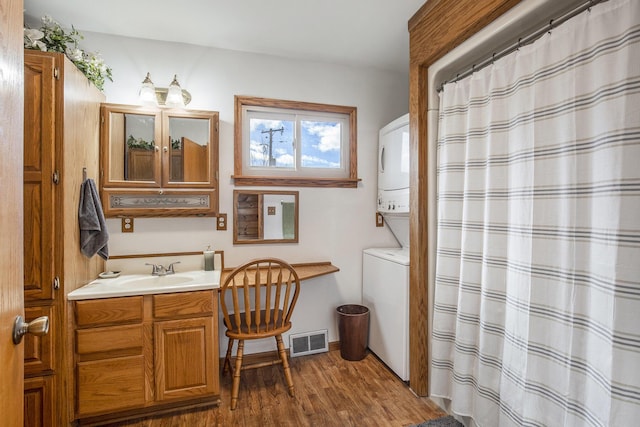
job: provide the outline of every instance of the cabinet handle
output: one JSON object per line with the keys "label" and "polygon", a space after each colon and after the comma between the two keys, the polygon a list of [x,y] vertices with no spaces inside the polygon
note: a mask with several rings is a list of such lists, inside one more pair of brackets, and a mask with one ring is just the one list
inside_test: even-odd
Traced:
{"label": "cabinet handle", "polygon": [[168,148],[169,147],[164,147],[163,150],[164,153],[167,153],[169,151]]}
{"label": "cabinet handle", "polygon": [[161,151],[160,150],[159,146],[155,145],[155,151],[157,152]]}
{"label": "cabinet handle", "polygon": [[57,275],[53,280],[53,288],[54,290],[58,290],[60,287],[60,279]]}

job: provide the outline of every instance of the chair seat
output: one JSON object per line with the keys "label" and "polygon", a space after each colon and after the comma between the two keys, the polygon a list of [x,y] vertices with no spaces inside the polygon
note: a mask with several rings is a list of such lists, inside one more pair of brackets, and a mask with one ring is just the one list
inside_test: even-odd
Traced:
{"label": "chair seat", "polygon": [[[266,317],[266,310],[260,310],[260,319],[262,319],[262,323],[256,328],[255,324],[251,324],[251,332],[246,322],[246,313],[244,312],[240,313],[241,322],[239,329],[234,315],[230,314],[230,325],[225,318],[224,323],[227,329],[226,336],[236,339],[244,339],[248,335],[254,338],[257,333],[262,337],[269,337],[281,334],[287,331],[291,328],[291,322],[283,323],[283,314],[282,310],[278,310],[277,316],[274,316],[272,311],[270,322],[266,323],[265,321]],[[256,314],[255,311],[250,311],[250,317],[253,322],[256,318]],[[278,319],[277,325],[274,321],[274,317]]]}

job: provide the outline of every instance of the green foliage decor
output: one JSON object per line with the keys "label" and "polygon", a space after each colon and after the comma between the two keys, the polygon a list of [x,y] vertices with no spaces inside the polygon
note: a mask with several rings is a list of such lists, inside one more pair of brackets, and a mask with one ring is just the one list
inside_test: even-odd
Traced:
{"label": "green foliage decor", "polygon": [[83,39],[83,35],[72,26],[70,31],[66,30],[57,22],[50,17],[45,15],[41,20],[42,26],[38,29],[24,28],[24,48],[44,51],[64,53],[77,67],[98,89],[103,90],[106,79],[113,81],[111,68],[106,65],[99,54],[85,51],[79,48],[79,41]]}
{"label": "green foliage decor", "polygon": [[127,140],[126,142],[128,147],[132,149],[153,150],[155,145],[153,140],[151,141],[147,141],[141,138],[136,138],[132,135],[130,135]]}

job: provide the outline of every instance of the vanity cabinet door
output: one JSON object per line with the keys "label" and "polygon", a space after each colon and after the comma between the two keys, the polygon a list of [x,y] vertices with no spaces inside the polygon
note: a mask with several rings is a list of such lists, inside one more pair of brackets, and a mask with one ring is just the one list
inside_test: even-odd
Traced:
{"label": "vanity cabinet door", "polygon": [[156,322],[154,325],[156,398],[160,401],[177,398],[186,398],[209,394],[217,393],[218,389],[217,355],[214,351],[214,322],[213,317],[198,318]]}
{"label": "vanity cabinet door", "polygon": [[217,292],[209,290],[189,292],[153,295],[155,375],[156,397],[158,401],[215,394],[219,393],[218,362],[217,316]]}

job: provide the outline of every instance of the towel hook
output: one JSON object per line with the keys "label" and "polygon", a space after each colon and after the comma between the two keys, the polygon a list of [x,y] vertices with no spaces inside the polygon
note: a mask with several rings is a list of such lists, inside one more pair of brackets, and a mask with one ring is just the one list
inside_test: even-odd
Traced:
{"label": "towel hook", "polygon": [[87,178],[87,168],[85,167],[83,167],[82,172],[83,180],[84,182]]}

